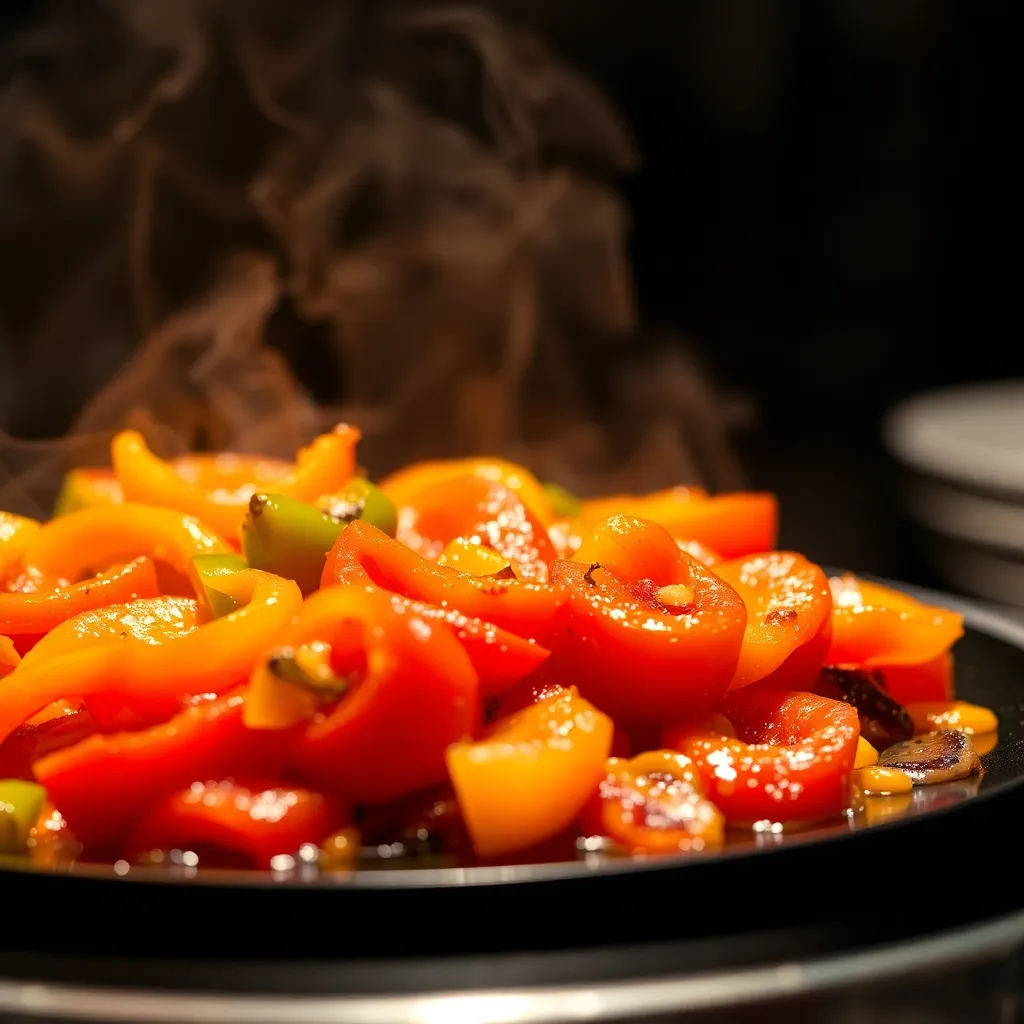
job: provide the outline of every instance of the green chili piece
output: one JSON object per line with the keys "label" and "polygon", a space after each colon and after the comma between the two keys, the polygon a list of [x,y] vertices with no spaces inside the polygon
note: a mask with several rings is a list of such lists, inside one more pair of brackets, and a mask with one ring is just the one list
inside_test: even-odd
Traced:
{"label": "green chili piece", "polygon": [[243,550],[250,566],[296,581],[304,595],[318,589],[327,554],[346,525],[347,521],[289,496],[270,494],[255,494],[250,500],[248,514],[242,528]]}
{"label": "green chili piece", "polygon": [[46,790],[41,786],[32,782],[14,779],[0,781],[0,853],[13,853],[24,849],[29,837],[30,830],[36,822],[46,798]]}

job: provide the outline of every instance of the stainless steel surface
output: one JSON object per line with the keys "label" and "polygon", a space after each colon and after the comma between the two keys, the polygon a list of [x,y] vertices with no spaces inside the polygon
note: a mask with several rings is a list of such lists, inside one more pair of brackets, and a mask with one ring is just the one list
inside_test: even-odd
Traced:
{"label": "stainless steel surface", "polygon": [[669,978],[589,986],[366,997],[296,998],[175,994],[126,990],[98,990],[50,985],[0,982],[0,1012],[16,1019],[151,1024],[554,1024],[565,1021],[605,1021],[640,1020],[817,994],[841,988],[872,985],[921,973],[954,970],[1010,954],[1024,943],[1024,912],[968,929],[944,934],[904,945],[879,947],[859,954],[684,978]]}

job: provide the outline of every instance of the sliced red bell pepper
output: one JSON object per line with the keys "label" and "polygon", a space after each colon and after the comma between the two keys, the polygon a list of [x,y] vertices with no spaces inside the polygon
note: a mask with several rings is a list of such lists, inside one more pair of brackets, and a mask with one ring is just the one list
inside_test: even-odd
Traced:
{"label": "sliced red bell pepper", "polygon": [[886,692],[896,701],[904,706],[915,703],[953,700],[955,695],[954,674],[954,656],[952,652],[947,652],[932,660],[921,664],[880,665],[874,669],[881,674]]}
{"label": "sliced red bell pepper", "polygon": [[684,722],[663,730],[663,745],[692,759],[704,794],[723,812],[729,824],[747,825],[764,820],[783,823],[822,820],[841,814],[849,804],[851,780],[860,729],[857,710],[847,703],[807,693],[750,688],[731,695],[718,708],[736,731],[736,738],[711,732],[707,723]]}
{"label": "sliced red bell pepper", "polygon": [[630,853],[711,852],[723,846],[725,821],[722,814],[702,793],[697,772],[687,757],[673,751],[645,752],[628,761],[613,756],[607,763],[607,771],[592,799],[581,816],[580,825],[584,834],[606,836]]}
{"label": "sliced red bell pepper", "polygon": [[335,799],[305,789],[273,783],[226,780],[194,783],[190,786],[162,797],[147,811],[126,844],[125,855],[131,862],[152,851],[212,849],[238,855],[248,867],[269,870],[279,855],[295,855],[304,844],[320,844],[330,833],[348,823],[348,816]]}
{"label": "sliced red bell pepper", "polygon": [[542,581],[546,578],[547,564],[555,558],[555,550],[539,515],[527,508],[521,495],[503,482],[468,473],[462,477],[434,482],[411,496],[399,510],[397,540],[431,560],[440,555],[447,543],[456,538],[467,538],[494,550],[511,564],[520,578]]}
{"label": "sliced red bell pepper", "polygon": [[157,798],[192,784],[234,775],[277,774],[287,753],[287,738],[278,733],[263,733],[247,729],[242,721],[243,697],[237,694],[215,700],[198,702],[165,723],[143,731],[94,736],[35,762],[34,774],[79,841],[89,850],[116,851],[144,812]]}
{"label": "sliced red bell pepper", "polygon": [[64,713],[55,715],[41,722],[25,723],[0,744],[0,778],[14,778],[30,780],[34,778],[32,766],[39,759],[51,753],[76,744],[97,731],[97,726],[90,713],[83,707],[74,708],[69,706]]}
{"label": "sliced red bell pepper", "polygon": [[321,583],[325,587],[337,583],[372,584],[409,598],[447,609],[456,609],[464,615],[501,627],[516,635],[545,645],[557,611],[565,601],[565,595],[545,585],[517,580],[500,580],[469,575],[450,568],[435,565],[368,523],[356,521],[348,525],[328,555]]}
{"label": "sliced red bell pepper", "polygon": [[68,619],[87,611],[113,604],[120,604],[138,598],[156,597],[160,592],[156,570],[151,559],[143,557],[134,560],[114,570],[72,585],[29,592],[0,593],[0,633],[9,635],[42,634]]}
{"label": "sliced red bell pepper", "polygon": [[462,644],[478,677],[481,697],[495,696],[504,692],[540,667],[551,654],[547,649],[534,641],[525,639],[499,627],[468,616],[453,608],[444,609],[397,595],[391,595],[393,607],[403,607],[411,614],[417,615],[428,621],[444,622]]}
{"label": "sliced red bell pepper", "polygon": [[[621,724],[660,723],[712,706],[725,692],[734,675],[744,635],[746,612],[741,598],[732,587],[686,553],[675,548],[676,568],[668,578],[632,580],[597,564],[557,561],[551,565],[551,583],[569,597],[557,618],[548,667],[553,676],[578,687],[581,693]],[[662,529],[633,519],[647,533]]]}
{"label": "sliced red bell pepper", "polygon": [[[799,690],[809,688],[825,663],[827,647],[821,636],[831,630],[832,598],[828,579],[822,568],[793,552],[772,552],[721,563],[714,567],[715,574],[730,584],[740,595],[747,609],[747,622],[738,665],[729,689],[734,690],[771,678],[772,688]],[[803,651],[804,657],[793,657]]]}
{"label": "sliced red bell pepper", "polygon": [[[330,661],[336,676],[349,684],[336,704],[314,718],[299,741],[289,766],[316,788],[341,794],[359,805],[390,801],[445,779],[445,750],[450,744],[477,731],[481,712],[478,679],[466,652],[445,623],[433,621],[392,602],[388,593],[352,586],[321,593],[336,612],[333,631],[319,639],[330,646]],[[247,720],[256,727],[277,725],[267,719],[279,709],[280,701],[270,691],[275,673],[271,671],[256,676],[250,686],[254,712]],[[277,679],[277,687],[299,689],[295,684]]]}

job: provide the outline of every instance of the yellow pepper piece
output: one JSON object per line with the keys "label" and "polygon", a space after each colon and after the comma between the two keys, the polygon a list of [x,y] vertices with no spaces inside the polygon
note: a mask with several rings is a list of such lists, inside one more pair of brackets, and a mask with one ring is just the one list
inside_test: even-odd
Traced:
{"label": "yellow pepper piece", "polygon": [[547,526],[556,518],[550,499],[540,481],[524,467],[506,460],[482,457],[458,459],[423,461],[399,470],[380,482],[379,487],[398,509],[414,503],[414,497],[425,489],[438,483],[466,476],[476,476],[502,484],[518,494],[526,507]]}
{"label": "yellow pepper piece", "polygon": [[858,739],[858,744],[855,759],[854,768],[859,769],[877,764],[879,757],[878,751],[861,735]]}
{"label": "yellow pepper piece", "polygon": [[879,796],[894,796],[910,793],[913,787],[912,781],[907,774],[899,769],[873,765],[856,768],[853,774],[853,782],[866,797]]}
{"label": "yellow pepper piece", "polygon": [[62,654],[17,668],[5,681],[0,696],[0,743],[35,713],[68,694],[88,698],[99,693],[120,697],[128,704],[172,703],[190,694],[219,693],[248,676],[264,654],[267,642],[301,607],[302,596],[295,582],[252,569],[240,571],[232,582],[231,596],[246,603],[234,612],[210,622],[168,644],[155,645],[145,642],[102,644],[74,653]]}
{"label": "yellow pepper piece", "polygon": [[906,708],[917,732],[927,732],[946,729],[958,731],[968,735],[995,733],[998,728],[998,719],[992,711],[985,707],[961,701],[910,703]]}
{"label": "yellow pepper piece", "polygon": [[353,630],[360,636],[367,611],[367,597],[359,587],[329,587],[310,594],[293,617],[285,620],[273,641],[273,648],[254,669],[247,692],[243,715],[246,726],[255,729],[284,729],[313,717],[320,703],[315,694],[278,678],[271,672],[270,663],[275,653],[287,650],[305,655],[307,663],[317,657],[325,664],[330,654],[330,646],[319,642],[324,635],[337,635],[340,623],[351,620]]}
{"label": "yellow pepper piece", "polygon": [[510,563],[494,550],[464,538],[456,538],[450,542],[437,560],[438,565],[450,567],[466,574],[482,576],[503,572],[510,568]]}
{"label": "yellow pepper piece", "polygon": [[983,757],[992,751],[998,745],[999,739],[997,730],[989,733],[974,734],[972,737],[972,744],[976,753],[979,758]]}
{"label": "yellow pepper piece", "polygon": [[613,722],[572,690],[564,690],[499,722],[485,739],[453,744],[446,753],[449,774],[476,853],[486,858],[525,849],[555,835],[570,824],[594,792],[605,770],[613,733]]}
{"label": "yellow pepper piece", "polygon": [[35,520],[0,510],[0,583],[20,568],[23,552],[28,543],[39,531],[41,524]]}
{"label": "yellow pepper piece", "polygon": [[[163,460],[153,453],[137,431],[123,431],[113,439],[111,451],[114,470],[126,499],[169,507],[197,517],[227,536],[235,536],[244,518],[247,504],[253,493],[259,490],[268,490],[313,503],[322,495],[331,493],[349,480],[355,471],[355,449],[361,435],[357,428],[342,424],[299,451],[289,473],[282,477],[273,472],[270,478],[240,481],[236,471],[226,471],[222,486],[217,486],[216,467],[208,467],[200,474],[188,472],[188,460],[179,460],[180,464]],[[258,468],[260,460],[253,460],[252,465]]]}
{"label": "yellow pepper piece", "polygon": [[91,573],[103,570],[114,564],[127,562],[143,554],[166,564],[187,577],[195,554],[226,552],[230,549],[223,539],[198,520],[173,509],[131,503],[82,509],[52,520],[40,529],[26,546],[22,559],[30,577],[51,585],[76,581]]}

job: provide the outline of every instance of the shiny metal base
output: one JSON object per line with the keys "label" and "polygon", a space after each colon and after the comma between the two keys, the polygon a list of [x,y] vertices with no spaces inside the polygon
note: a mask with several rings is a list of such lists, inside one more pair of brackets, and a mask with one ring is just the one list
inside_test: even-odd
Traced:
{"label": "shiny metal base", "polygon": [[[1013,1024],[1018,1018],[1016,982],[1020,982],[1017,956],[1024,947],[1024,912],[983,924],[901,945],[881,947],[849,955],[687,977],[670,977],[597,985],[441,993],[307,998],[176,993],[76,987],[0,980],[0,1023],[66,1021],[112,1024],[383,1024],[560,1024],[564,1022],[744,1021],[756,1002],[756,1019],[768,1024],[776,1019],[772,1006],[784,1012],[789,1023],[801,1020],[879,1021],[889,1019],[875,1011],[864,1017],[857,1008],[882,988],[920,989],[916,1021]],[[944,995],[937,1007],[931,997],[952,981],[961,994],[973,970],[993,966],[1002,982],[994,986],[992,973],[986,971],[977,1002],[971,994],[970,1008],[953,1010]],[[792,1015],[794,1004],[815,1015],[823,997],[829,997],[828,1017]],[[911,1021],[903,1008],[899,1021]]]}

